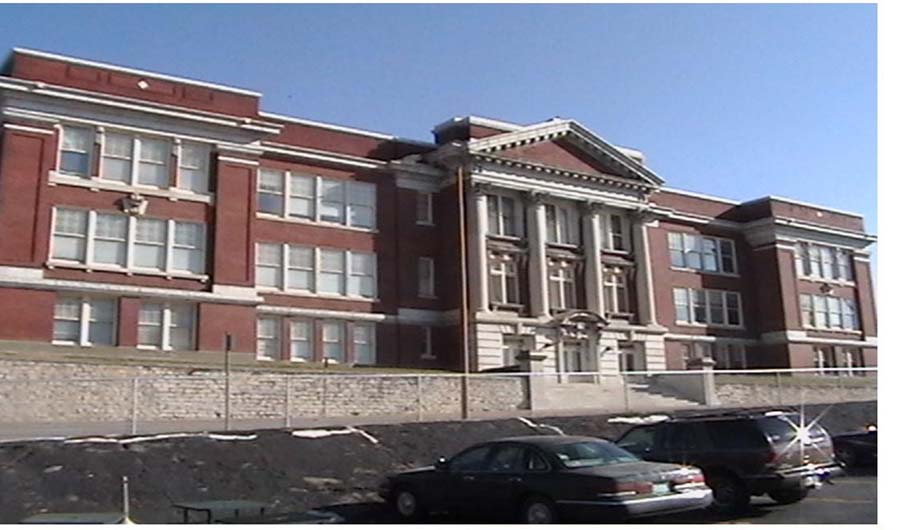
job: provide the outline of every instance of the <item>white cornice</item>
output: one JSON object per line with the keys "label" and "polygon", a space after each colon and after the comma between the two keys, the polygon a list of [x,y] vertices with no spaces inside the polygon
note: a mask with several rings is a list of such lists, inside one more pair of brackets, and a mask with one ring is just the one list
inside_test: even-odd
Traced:
{"label": "white cornice", "polygon": [[[517,172],[513,173],[494,170],[486,167],[471,173],[470,181],[474,183],[486,183],[496,186],[501,189],[507,189],[525,192],[538,191],[545,192],[557,198],[579,201],[591,201],[600,202],[613,207],[635,210],[644,204],[641,200],[637,192],[630,195],[623,190],[619,192],[613,189],[602,189],[586,186],[584,182],[571,181],[567,179],[563,182],[548,179],[546,175],[529,172]],[[447,178],[448,182],[453,183],[455,178]]]}
{"label": "white cornice", "polygon": [[522,168],[538,173],[555,175],[571,179],[598,183],[621,188],[635,190],[648,194],[653,188],[646,184],[638,181],[606,174],[598,175],[584,173],[562,169],[531,162],[504,158],[486,154],[477,153],[473,155],[475,159],[500,166]]}
{"label": "white cornice", "polygon": [[13,48],[14,53],[61,61],[73,64],[98,68],[174,82],[202,87],[256,97],[261,97],[260,93],[246,89],[216,84],[180,77],[110,64],[82,59],[24,48]]}
{"label": "white cornice", "polygon": [[437,133],[449,127],[461,124],[465,124],[482,126],[504,131],[513,131],[523,128],[524,126],[510,122],[475,116],[458,116],[440,123],[433,127],[433,132]]}
{"label": "white cornice", "polygon": [[261,142],[261,147],[265,152],[284,155],[303,159],[369,169],[379,169],[388,165],[384,161],[326,151],[271,142]]}

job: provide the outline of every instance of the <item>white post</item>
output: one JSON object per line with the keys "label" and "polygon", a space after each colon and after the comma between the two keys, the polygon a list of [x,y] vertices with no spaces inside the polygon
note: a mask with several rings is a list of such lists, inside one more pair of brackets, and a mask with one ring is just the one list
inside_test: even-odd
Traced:
{"label": "white post", "polygon": [[484,185],[474,185],[468,198],[470,219],[467,224],[468,240],[473,246],[470,256],[469,269],[469,278],[474,306],[477,312],[483,312],[489,310],[489,285],[487,272],[488,268],[487,242],[488,230],[488,208],[487,195],[489,188]]}
{"label": "white post", "polygon": [[585,271],[586,306],[588,310],[603,316],[605,312],[603,290],[602,243],[600,204],[595,203],[584,203],[582,220],[584,235],[584,250],[586,262]]}
{"label": "white post", "polygon": [[543,317],[549,315],[548,273],[546,254],[547,232],[545,215],[544,194],[533,192],[526,195],[527,211],[526,216],[528,237],[529,289],[531,310],[532,316]]}
{"label": "white post", "polygon": [[647,325],[657,325],[655,306],[651,258],[648,237],[648,226],[652,219],[648,211],[638,211],[633,217],[632,229],[633,233],[633,245],[637,270],[637,283],[636,287],[638,302],[638,309],[639,323]]}

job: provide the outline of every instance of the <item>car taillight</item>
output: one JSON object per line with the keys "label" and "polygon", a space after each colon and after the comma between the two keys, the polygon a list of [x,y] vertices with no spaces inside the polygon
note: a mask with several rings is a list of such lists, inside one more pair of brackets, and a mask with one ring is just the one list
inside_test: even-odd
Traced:
{"label": "car taillight", "polygon": [[681,476],[673,481],[673,489],[677,491],[704,486],[705,484],[705,477],[701,471],[698,470],[693,473]]}
{"label": "car taillight", "polygon": [[766,459],[767,464],[768,463],[774,463],[777,457],[777,453],[773,450],[769,450]]}
{"label": "car taillight", "polygon": [[651,482],[610,482],[600,487],[597,493],[598,497],[613,498],[625,497],[645,493],[650,493],[653,487]]}

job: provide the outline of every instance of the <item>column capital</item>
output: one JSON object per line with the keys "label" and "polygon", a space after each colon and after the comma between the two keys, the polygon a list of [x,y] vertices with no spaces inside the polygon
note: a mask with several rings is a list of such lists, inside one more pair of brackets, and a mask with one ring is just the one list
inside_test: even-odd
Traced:
{"label": "column capital", "polygon": [[646,205],[643,205],[631,212],[631,217],[637,222],[641,224],[648,224],[658,220],[662,217],[660,215],[654,212]]}
{"label": "column capital", "polygon": [[477,196],[481,196],[489,194],[494,192],[495,187],[493,184],[482,182],[470,182],[470,187],[473,193]]}
{"label": "column capital", "polygon": [[601,213],[606,204],[605,202],[601,201],[592,200],[588,200],[580,203],[581,214],[588,216],[596,214]]}
{"label": "column capital", "polygon": [[535,206],[540,205],[545,203],[549,197],[548,193],[539,191],[531,190],[524,193],[524,197],[526,204]]}

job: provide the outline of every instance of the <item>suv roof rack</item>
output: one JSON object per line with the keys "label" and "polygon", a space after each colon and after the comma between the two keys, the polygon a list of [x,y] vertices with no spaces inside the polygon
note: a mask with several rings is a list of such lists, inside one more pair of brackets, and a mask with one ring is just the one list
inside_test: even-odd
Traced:
{"label": "suv roof rack", "polygon": [[702,419],[746,418],[770,416],[795,413],[790,407],[784,407],[781,409],[774,409],[769,411],[756,409],[746,409],[717,411],[692,413],[672,417],[670,421],[686,421]]}

